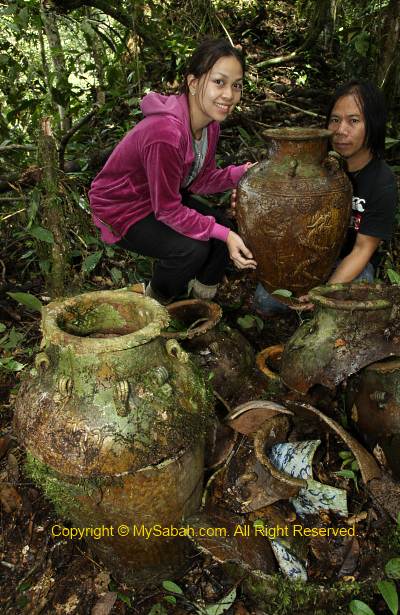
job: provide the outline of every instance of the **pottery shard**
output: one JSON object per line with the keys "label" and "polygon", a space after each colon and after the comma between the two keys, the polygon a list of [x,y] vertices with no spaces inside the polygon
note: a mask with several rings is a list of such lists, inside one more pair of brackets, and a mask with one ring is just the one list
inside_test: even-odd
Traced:
{"label": "pottery shard", "polygon": [[[189,526],[201,531],[195,532],[196,536],[188,536],[202,552],[211,556],[213,560],[219,563],[234,562],[245,572],[256,570],[261,570],[266,573],[272,573],[276,571],[276,564],[269,541],[262,536],[254,535],[252,526],[241,517],[218,509],[214,512],[203,513],[190,517],[187,521]],[[209,533],[209,536],[199,535]]]}

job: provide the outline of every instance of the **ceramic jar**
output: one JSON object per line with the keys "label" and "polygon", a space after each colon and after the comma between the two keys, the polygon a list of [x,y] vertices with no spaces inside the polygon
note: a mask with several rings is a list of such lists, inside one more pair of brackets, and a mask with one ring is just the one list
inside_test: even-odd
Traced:
{"label": "ceramic jar", "polygon": [[268,144],[268,158],[248,170],[239,183],[237,195],[237,218],[240,233],[258,264],[256,272],[260,281],[269,292],[279,289],[287,289],[298,297],[327,279],[335,264],[348,227],[351,210],[351,184],[336,158],[328,156],[328,140],[331,133],[326,130],[308,128],[280,128],[263,131],[263,136]]}
{"label": "ceramic jar", "polygon": [[[58,512],[80,528],[113,527],[113,533],[100,539],[87,536],[93,550],[116,577],[130,584],[145,584],[172,577],[185,563],[185,541],[182,537],[145,535],[146,529],[182,526],[183,518],[197,510],[202,492],[204,437],[212,407],[212,396],[204,381],[176,340],[166,340],[159,336],[169,319],[167,311],[154,300],[128,291],[100,291],[54,302],[42,309],[42,351],[36,357],[35,368],[22,385],[16,403],[14,429],[28,452],[28,466],[32,476],[43,488],[45,493],[54,503]],[[127,535],[119,536],[117,528],[122,525],[128,528]]]}
{"label": "ceramic jar", "polygon": [[281,361],[281,377],[288,387],[304,394],[313,386],[317,384],[332,388],[370,363],[392,356],[400,356],[399,311],[400,287],[381,284],[350,283],[323,286],[315,288],[308,294],[315,307],[313,318],[304,322],[285,345]]}

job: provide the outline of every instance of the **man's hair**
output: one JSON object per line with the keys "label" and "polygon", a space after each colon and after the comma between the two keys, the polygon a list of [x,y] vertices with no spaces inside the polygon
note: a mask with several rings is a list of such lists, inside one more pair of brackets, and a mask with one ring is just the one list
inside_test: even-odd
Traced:
{"label": "man's hair", "polygon": [[334,106],[340,97],[349,95],[353,95],[364,115],[366,132],[365,145],[370,149],[373,156],[379,158],[384,156],[387,117],[385,100],[382,92],[373,82],[353,79],[338,87],[331,100],[327,115],[326,126],[328,127],[330,117]]}
{"label": "man's hair", "polygon": [[227,57],[231,56],[237,59],[242,68],[243,74],[245,73],[245,60],[242,51],[234,46],[226,39],[204,39],[198,46],[193,53],[186,68],[182,89],[183,93],[189,94],[189,90],[187,82],[187,75],[194,75],[197,79],[203,75],[208,73],[219,59],[223,57]]}

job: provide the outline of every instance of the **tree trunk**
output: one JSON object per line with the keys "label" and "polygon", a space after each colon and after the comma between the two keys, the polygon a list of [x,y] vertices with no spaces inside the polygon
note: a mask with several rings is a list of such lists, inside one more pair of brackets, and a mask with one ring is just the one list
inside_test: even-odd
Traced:
{"label": "tree trunk", "polygon": [[381,46],[377,72],[377,82],[383,89],[385,93],[389,108],[400,88],[400,82],[398,66],[400,61],[400,0],[390,0],[388,5],[384,10],[382,25]]}
{"label": "tree trunk", "polygon": [[66,67],[60,34],[58,28],[55,14],[46,8],[44,0],[42,0],[41,7],[41,17],[45,30],[56,76],[56,97],[52,87],[52,95],[58,107],[60,117],[61,129],[63,133],[67,132],[71,126],[71,119],[69,111],[70,87],[68,81],[68,73]]}
{"label": "tree trunk", "polygon": [[295,53],[298,54],[310,49],[317,41],[321,33],[331,20],[331,0],[317,0],[317,2],[313,2],[311,6],[311,23],[306,38],[301,46]]}
{"label": "tree trunk", "polygon": [[67,265],[67,244],[65,235],[66,223],[63,210],[62,200],[59,196],[59,184],[58,155],[55,140],[52,134],[49,118],[43,118],[39,133],[38,152],[38,161],[42,171],[42,200],[41,209],[43,226],[52,233],[54,239],[48,254],[50,261],[50,270],[47,276],[46,284],[49,295],[53,298],[65,295],[65,281]]}

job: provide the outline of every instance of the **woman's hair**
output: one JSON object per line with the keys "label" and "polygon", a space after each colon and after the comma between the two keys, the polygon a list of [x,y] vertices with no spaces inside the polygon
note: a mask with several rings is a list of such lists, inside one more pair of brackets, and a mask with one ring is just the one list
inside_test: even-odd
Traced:
{"label": "woman's hair", "polygon": [[186,68],[184,79],[181,89],[183,93],[188,94],[189,90],[187,79],[188,75],[194,75],[197,79],[203,75],[208,73],[219,59],[223,57],[231,56],[237,59],[241,66],[244,75],[245,69],[245,60],[242,51],[235,47],[226,39],[204,39],[198,46],[193,53]]}
{"label": "woman's hair", "polygon": [[381,158],[384,154],[385,145],[386,123],[387,118],[385,100],[382,92],[373,82],[353,79],[342,85],[335,91],[328,110],[326,122],[327,127],[334,107],[339,98],[349,95],[354,96],[364,114],[366,131],[365,144],[371,151],[374,157]]}

